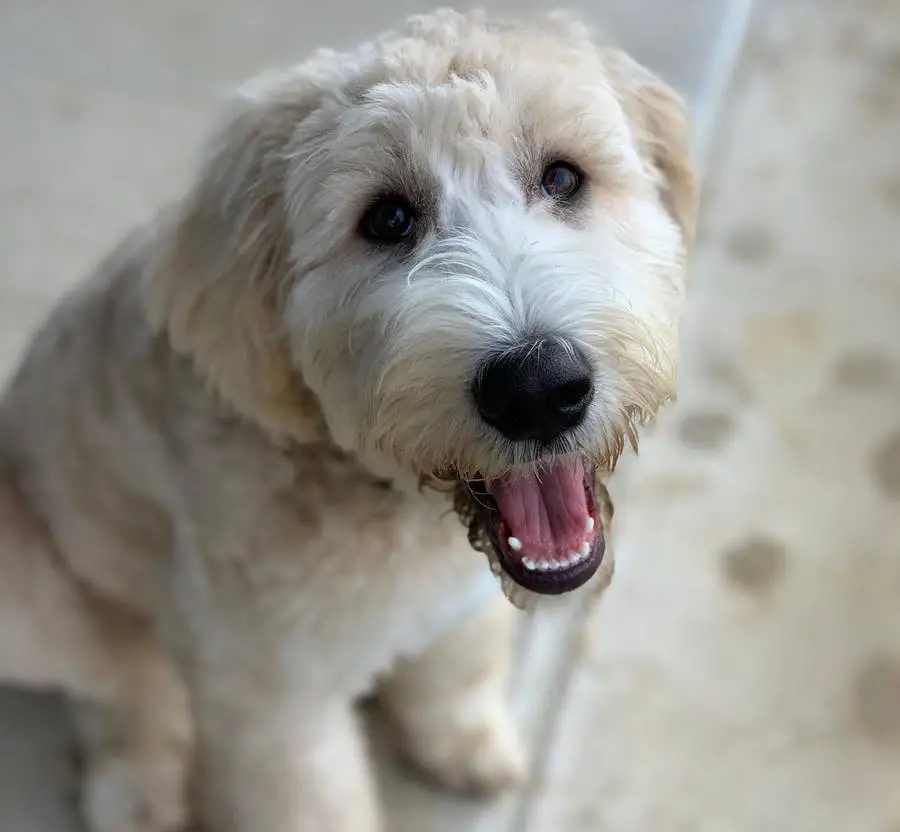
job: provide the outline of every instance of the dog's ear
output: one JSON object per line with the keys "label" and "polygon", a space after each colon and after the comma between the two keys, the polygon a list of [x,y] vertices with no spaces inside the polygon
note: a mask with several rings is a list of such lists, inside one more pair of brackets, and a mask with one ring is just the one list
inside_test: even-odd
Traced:
{"label": "dog's ear", "polygon": [[198,178],[186,198],[162,219],[146,276],[145,294],[150,322],[167,336],[174,350],[191,356],[200,373],[230,405],[274,432],[300,437],[318,429],[320,416],[316,399],[293,368],[279,310],[280,296],[288,276],[291,239],[286,220],[284,197],[287,145],[298,124],[316,108],[319,98],[316,86],[299,75],[241,91],[209,147]]}
{"label": "dog's ear", "polygon": [[662,201],[680,228],[687,248],[691,248],[695,232],[699,198],[699,189],[691,159],[688,141],[688,118],[686,105],[679,94],[621,50],[612,48],[602,49],[601,57],[611,78],[614,89],[635,132],[641,154],[648,161],[657,180]]}

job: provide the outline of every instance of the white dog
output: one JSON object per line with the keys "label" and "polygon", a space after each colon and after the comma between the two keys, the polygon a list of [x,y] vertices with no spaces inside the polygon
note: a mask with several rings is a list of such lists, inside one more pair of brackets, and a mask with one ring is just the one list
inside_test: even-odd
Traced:
{"label": "white dog", "polygon": [[[348,53],[322,52],[285,73],[265,77],[243,88],[186,198],[127,240],[94,276],[58,307],[34,340],[0,406],[0,678],[69,692],[85,762],[84,807],[92,832],[174,832],[195,815],[215,832],[375,832],[381,820],[352,703],[375,684],[412,760],[449,787],[490,792],[517,781],[524,762],[503,703],[512,613],[487,565],[492,563],[514,600],[575,589],[599,572],[609,511],[600,485],[639,423],[674,395],[678,324],[697,199],[685,145],[685,114],[678,96],[619,51],[594,45],[583,27],[561,15],[526,23],[442,10]],[[454,506],[489,559],[472,550]]]}

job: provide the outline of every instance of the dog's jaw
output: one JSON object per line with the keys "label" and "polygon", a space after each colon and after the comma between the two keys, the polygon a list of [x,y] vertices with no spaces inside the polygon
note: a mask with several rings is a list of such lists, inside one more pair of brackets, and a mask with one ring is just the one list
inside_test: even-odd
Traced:
{"label": "dog's jaw", "polygon": [[509,534],[509,528],[485,482],[457,481],[454,492],[454,508],[467,530],[470,543],[475,550],[485,554],[493,573],[500,581],[507,598],[517,607],[529,608],[542,596],[567,594],[589,583],[601,571],[611,573],[611,569],[601,570],[606,561],[607,539],[613,512],[613,507],[607,490],[597,475],[596,469],[590,467],[585,470],[586,513],[582,530],[583,543],[587,548],[566,556],[566,564],[546,553],[526,552],[522,541]]}

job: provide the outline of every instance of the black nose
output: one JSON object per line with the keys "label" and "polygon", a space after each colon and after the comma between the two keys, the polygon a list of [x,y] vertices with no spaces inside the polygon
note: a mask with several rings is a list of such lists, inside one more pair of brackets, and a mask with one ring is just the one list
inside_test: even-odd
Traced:
{"label": "black nose", "polygon": [[475,401],[483,420],[512,441],[535,440],[547,444],[566,431],[577,427],[583,420],[593,397],[593,388],[590,366],[582,354],[556,340],[547,340],[514,349],[488,361],[481,368],[473,388]]}

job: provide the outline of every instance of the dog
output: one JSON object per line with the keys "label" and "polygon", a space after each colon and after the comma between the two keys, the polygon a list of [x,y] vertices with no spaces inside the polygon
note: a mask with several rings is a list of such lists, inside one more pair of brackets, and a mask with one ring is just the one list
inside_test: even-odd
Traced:
{"label": "dog", "polygon": [[183,199],[128,236],[97,270],[56,308],[31,342],[0,403],[0,680],[67,693],[83,761],[83,806],[90,832],[174,832],[193,822],[219,832],[374,832],[382,828],[378,800],[353,704],[374,690],[410,759],[447,788],[490,794],[519,783],[528,763],[505,703],[511,637],[516,605],[609,582],[609,503],[602,483],[640,426],[676,395],[679,325],[697,206],[684,103],[674,91],[620,50],[597,43],[588,29],[565,13],[524,20],[442,9],[419,16],[349,52],[320,51],[296,67],[257,78],[238,90]]}

